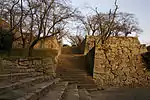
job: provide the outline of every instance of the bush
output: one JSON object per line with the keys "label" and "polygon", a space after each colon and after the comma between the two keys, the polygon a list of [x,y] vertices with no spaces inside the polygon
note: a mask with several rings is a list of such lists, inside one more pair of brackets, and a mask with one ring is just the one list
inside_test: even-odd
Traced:
{"label": "bush", "polygon": [[71,47],[67,44],[64,44],[63,47]]}
{"label": "bush", "polygon": [[74,45],[73,43],[72,47],[76,47],[75,43]]}
{"label": "bush", "polygon": [[150,51],[150,46],[147,46],[147,49],[149,53]]}
{"label": "bush", "polygon": [[13,40],[13,36],[9,31],[1,29],[0,32],[0,50],[3,51],[9,51],[12,47]]}

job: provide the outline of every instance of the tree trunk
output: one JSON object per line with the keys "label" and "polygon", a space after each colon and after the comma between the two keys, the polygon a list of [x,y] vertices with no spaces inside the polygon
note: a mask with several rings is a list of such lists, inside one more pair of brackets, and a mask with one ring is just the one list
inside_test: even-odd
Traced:
{"label": "tree trunk", "polygon": [[34,48],[35,44],[39,41],[39,38],[38,38],[34,40],[29,48],[29,51],[28,56],[32,56],[33,46]]}

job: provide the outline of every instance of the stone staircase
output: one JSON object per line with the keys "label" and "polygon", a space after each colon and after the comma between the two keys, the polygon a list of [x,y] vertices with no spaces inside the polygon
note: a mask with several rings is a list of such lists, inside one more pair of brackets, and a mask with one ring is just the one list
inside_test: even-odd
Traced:
{"label": "stone staircase", "polygon": [[93,79],[92,76],[87,73],[86,68],[84,55],[80,54],[73,54],[71,55],[63,54],[61,55],[60,55],[59,59],[59,63],[56,71],[57,75],[57,77],[62,79],[63,81],[67,81],[72,84],[77,84],[77,86],[79,89],[83,89],[84,88],[90,90],[97,90],[97,88],[96,84],[95,84]]}
{"label": "stone staircase", "polygon": [[[73,54],[67,55],[63,55],[63,53],[60,57],[59,62],[57,69],[57,75],[56,77],[44,75],[44,74],[40,72],[35,72],[37,71],[33,68],[26,66],[21,66],[21,67],[13,65],[5,66],[1,66],[0,77],[0,100],[91,100],[91,98],[88,91],[86,90],[95,89],[96,89],[96,86],[90,75],[86,72],[85,65],[84,56],[80,54],[78,55]],[[69,60],[69,63],[65,63],[68,62]]]}
{"label": "stone staircase", "polygon": [[65,46],[67,47],[62,47],[61,49],[61,53],[64,54],[81,54],[79,47],[73,46],[75,47],[71,47]]}
{"label": "stone staircase", "polygon": [[[1,67],[0,76],[0,100],[36,100],[37,97],[37,99],[42,96],[39,95],[43,95],[46,91],[48,91],[51,86],[59,82],[60,79],[58,77],[57,79],[52,76],[47,76],[42,74],[44,73],[37,72],[33,69],[35,68],[28,68],[27,66],[23,67],[22,66],[20,67],[11,65],[9,66],[0,66]],[[36,99],[31,99],[34,98]]]}
{"label": "stone staircase", "polygon": [[[4,72],[0,74],[0,100],[92,100],[90,99],[86,99],[87,98],[91,98],[86,95],[87,91],[83,89],[79,89],[77,85],[78,84],[71,83],[67,81],[64,81],[59,78],[55,78],[51,76],[47,76],[42,74],[43,73],[33,72],[34,71],[29,72],[25,70],[23,71],[25,72],[14,72],[10,69],[9,71],[7,70],[4,75]],[[17,68],[18,70],[20,69],[18,68]],[[83,98],[85,99],[81,99],[82,98]]]}
{"label": "stone staircase", "polygon": [[87,73],[86,68],[84,56],[81,54],[72,54],[66,55],[68,54],[61,54],[59,58],[59,64],[58,64],[56,77],[44,75],[43,73],[37,72],[33,68],[23,67],[22,68],[15,66],[7,66],[1,70],[0,77],[0,100],[150,100],[150,89],[143,89],[139,88],[135,89],[121,89],[117,88],[107,89],[102,91],[98,90],[96,85],[93,80],[91,76]]}

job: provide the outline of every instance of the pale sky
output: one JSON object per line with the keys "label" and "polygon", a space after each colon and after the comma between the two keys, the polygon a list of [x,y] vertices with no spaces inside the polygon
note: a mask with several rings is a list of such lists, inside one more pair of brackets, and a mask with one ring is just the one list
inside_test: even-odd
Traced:
{"label": "pale sky", "polygon": [[[137,19],[138,19],[139,24],[143,31],[143,32],[139,37],[140,42],[145,44],[148,43],[150,44],[150,0],[118,0],[119,10],[119,11],[123,12],[127,12],[135,14]],[[71,0],[73,6],[74,6],[80,10],[83,12],[81,13],[87,13],[87,11],[90,11],[85,7],[94,7],[92,8],[98,7],[99,11],[104,12],[108,12],[110,8],[114,8],[114,0]]]}

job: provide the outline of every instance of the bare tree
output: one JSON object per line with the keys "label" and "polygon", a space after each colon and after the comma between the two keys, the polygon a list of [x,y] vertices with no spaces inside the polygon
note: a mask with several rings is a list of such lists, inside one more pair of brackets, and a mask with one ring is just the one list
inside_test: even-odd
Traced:
{"label": "bare tree", "polygon": [[67,23],[68,19],[72,18],[72,16],[73,18],[76,12],[76,9],[74,10],[68,6],[59,2],[58,2],[55,0],[50,0],[52,1],[46,0],[44,1],[39,2],[41,3],[37,2],[41,5],[39,5],[39,9],[37,9],[36,16],[37,35],[36,39],[34,39],[29,48],[29,55],[30,55],[34,46],[38,41],[52,36],[57,36],[58,38],[58,34],[60,37],[60,35],[64,29],[64,27]]}
{"label": "bare tree", "polygon": [[11,32],[18,28],[20,20],[21,20],[20,15],[20,6],[19,1],[21,0],[10,0],[12,1],[8,0],[4,0],[4,1],[0,3],[1,5],[0,6],[3,6],[3,9],[1,11],[1,17],[5,19],[5,20],[9,22],[10,26],[10,30]]}
{"label": "bare tree", "polygon": [[30,53],[28,54],[31,54],[33,48],[36,43],[40,40],[44,40],[44,39],[49,37],[54,36],[58,39],[61,39],[65,34],[66,33],[65,28],[68,23],[69,19],[72,19],[75,15],[77,11],[76,9],[73,9],[69,6],[67,4],[65,0],[64,1],[56,0],[20,0],[2,0],[2,2],[0,2],[0,13],[2,18],[8,22],[9,22],[10,26],[10,31],[14,32],[15,34],[17,30],[20,34],[20,38],[22,39],[23,47],[23,48],[27,46],[24,45],[27,44],[25,35],[23,34],[26,33],[30,33],[27,35],[30,35],[29,44],[29,49]]}
{"label": "bare tree", "polygon": [[117,14],[116,23],[115,25],[117,26],[113,28],[117,31],[116,32],[115,36],[116,36],[120,35],[117,33],[121,32],[122,32],[122,33],[124,36],[128,36],[128,34],[132,34],[132,32],[134,32],[138,34],[139,34],[143,31],[142,30],[139,26],[138,22],[134,15],[134,14],[127,13],[123,13],[121,12]]}
{"label": "bare tree", "polygon": [[19,38],[17,38],[16,38],[16,34],[14,33],[20,32],[21,34],[17,34],[19,35],[17,37],[19,37],[20,38],[19,36],[21,35],[21,37],[23,41],[23,48],[25,44],[25,42],[22,35],[22,30],[22,25],[24,18],[25,15],[23,11],[23,1],[21,0],[22,1],[18,0],[10,0],[12,1],[8,0],[4,0],[3,2],[0,2],[0,6],[4,9],[1,9],[1,16],[8,24],[9,22],[9,26],[8,29],[9,27],[9,32],[14,35],[12,36],[14,37],[13,40],[17,40]]}
{"label": "bare tree", "polygon": [[115,6],[114,10],[112,10],[110,9],[109,13],[103,13],[99,12],[97,8],[95,9],[91,8],[95,13],[95,15],[93,15],[85,17],[80,17],[81,21],[83,24],[85,28],[85,30],[88,34],[89,35],[100,36],[100,40],[99,38],[98,43],[101,42],[102,44],[111,36],[117,36],[121,35],[128,36],[128,34],[132,34],[132,32],[140,33],[141,31],[141,30],[138,25],[138,23],[136,19],[133,14],[127,13],[117,12],[118,10],[117,0],[115,0]]}
{"label": "bare tree", "polygon": [[71,45],[79,46],[77,47],[81,46],[81,44],[84,39],[82,35],[69,35],[71,34],[67,35],[67,36],[69,40],[67,41],[71,43]]}

